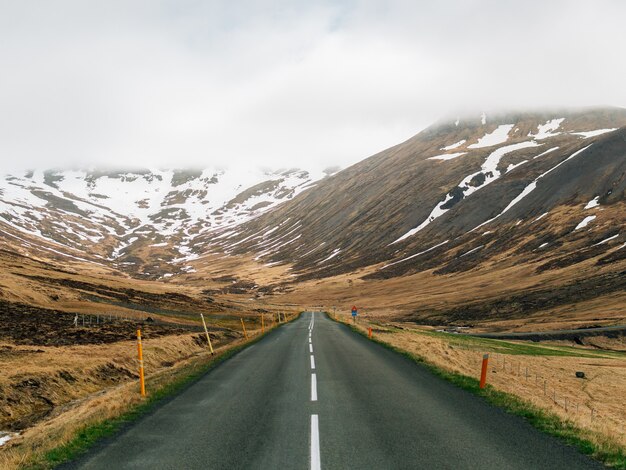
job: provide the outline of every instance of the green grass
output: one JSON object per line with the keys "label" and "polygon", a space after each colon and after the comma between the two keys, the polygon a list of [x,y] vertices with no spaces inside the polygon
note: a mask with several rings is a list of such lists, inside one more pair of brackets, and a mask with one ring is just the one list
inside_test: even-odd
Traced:
{"label": "green grass", "polygon": [[[46,470],[57,466],[65,462],[75,459],[84,453],[96,443],[105,438],[113,436],[126,426],[134,422],[153,409],[164,400],[177,394],[198,380],[211,370],[237,353],[261,340],[264,336],[273,330],[269,330],[264,334],[258,336],[246,343],[234,347],[216,356],[210,357],[208,362],[191,365],[179,371],[177,378],[153,391],[148,396],[143,402],[134,406],[128,411],[117,417],[86,426],[78,431],[71,441],[65,444],[46,452],[42,457],[22,467],[29,470]],[[299,314],[287,322],[288,323],[299,318]]]}
{"label": "green grass", "polygon": [[[570,421],[566,421],[555,414],[546,411],[519,398],[514,395],[500,391],[488,384],[485,389],[480,389],[478,379],[458,373],[446,371],[429,362],[422,357],[399,348],[373,336],[372,341],[405,357],[426,368],[435,375],[467,391],[483,398],[489,403],[524,419],[537,429],[547,434],[555,437],[567,444],[575,447],[582,453],[590,456],[616,469],[626,470],[626,449],[614,442],[603,442],[599,444],[592,440],[593,432],[580,428]],[[509,354],[529,354],[522,344],[481,338],[463,337],[471,341],[476,341],[482,345],[482,341],[504,343],[514,352]],[[348,325],[351,330],[367,338],[367,333],[353,325]],[[531,354],[542,354],[534,349],[542,346],[528,345]],[[439,333],[448,338],[453,335]],[[542,355],[572,355],[570,354],[549,354]]]}
{"label": "green grass", "polygon": [[468,349],[474,349],[486,352],[490,352],[514,355],[555,356],[560,356],[594,358],[611,358],[626,359],[626,353],[615,351],[607,351],[584,349],[567,346],[534,344],[527,342],[517,342],[506,340],[476,337],[460,334],[454,334],[432,331],[408,330],[403,330],[395,328],[387,328],[390,332],[403,331],[409,331],[414,334],[435,337],[447,341],[450,345]]}

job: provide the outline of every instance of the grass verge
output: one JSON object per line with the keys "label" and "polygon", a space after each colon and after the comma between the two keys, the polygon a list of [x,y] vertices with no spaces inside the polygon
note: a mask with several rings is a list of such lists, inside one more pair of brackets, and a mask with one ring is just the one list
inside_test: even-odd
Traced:
{"label": "grass verge", "polygon": [[[257,336],[245,343],[234,346],[215,356],[209,356],[207,361],[203,359],[180,369],[172,380],[153,390],[144,401],[139,404],[131,406],[127,411],[115,418],[105,420],[80,428],[69,442],[48,451],[26,463],[22,468],[29,470],[47,470],[77,458],[88,451],[91,447],[99,441],[114,435],[154,409],[165,400],[174,396],[193,384],[211,370],[237,353],[259,341],[274,330],[270,330]],[[296,315],[287,321],[288,323],[296,319],[301,315]]]}
{"label": "grass verge", "polygon": [[[568,445],[575,447],[582,453],[590,456],[613,468],[626,470],[626,450],[618,444],[597,436],[590,430],[582,429],[571,422],[567,421],[552,413],[546,411],[516,396],[496,389],[490,385],[481,390],[479,386],[479,382],[476,378],[443,369],[431,363],[425,358],[397,347],[374,336],[371,340],[384,347],[406,357],[412,361],[426,368],[435,375],[473,394],[481,397],[489,403],[502,409],[511,414],[521,417],[537,429],[560,440]],[[367,332],[353,325],[336,320],[331,316],[327,314],[330,319],[342,323],[356,333],[367,338]]]}

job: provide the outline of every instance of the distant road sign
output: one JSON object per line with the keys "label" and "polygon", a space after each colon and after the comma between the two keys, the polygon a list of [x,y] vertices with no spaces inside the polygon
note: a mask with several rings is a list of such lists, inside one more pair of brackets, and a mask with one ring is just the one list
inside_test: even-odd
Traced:
{"label": "distant road sign", "polygon": [[358,310],[357,312],[357,308],[358,307],[354,306],[352,308],[352,315],[353,317],[357,316]]}

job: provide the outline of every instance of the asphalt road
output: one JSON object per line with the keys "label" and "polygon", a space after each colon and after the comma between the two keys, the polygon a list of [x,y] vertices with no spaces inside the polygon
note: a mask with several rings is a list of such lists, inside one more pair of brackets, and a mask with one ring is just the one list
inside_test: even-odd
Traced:
{"label": "asphalt road", "polygon": [[81,459],[63,467],[67,469],[428,469],[590,469],[604,467],[554,439],[537,431],[521,419],[507,414],[434,376],[424,369],[319,314],[305,313],[301,318],[274,331],[257,343],[220,365],[186,390],[116,436],[101,443]]}

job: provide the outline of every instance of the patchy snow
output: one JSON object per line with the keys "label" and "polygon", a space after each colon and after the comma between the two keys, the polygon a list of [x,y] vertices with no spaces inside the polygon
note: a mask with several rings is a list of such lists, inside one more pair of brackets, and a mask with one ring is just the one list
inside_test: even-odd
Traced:
{"label": "patchy snow", "polygon": [[546,212],[542,214],[533,221],[534,222],[536,222],[540,220],[549,214],[547,213],[549,212]]}
{"label": "patchy snow", "polygon": [[551,148],[532,158],[536,159],[548,154],[560,148],[557,146],[552,148]]}
{"label": "patchy snow", "polygon": [[[539,145],[534,141],[527,141],[498,148],[489,155],[481,167],[481,170],[467,176],[457,186],[463,190],[463,199],[500,178],[501,174],[497,169],[500,160],[507,154],[524,148],[535,147]],[[390,244],[397,243],[416,234],[435,220],[447,212],[449,209],[444,207],[453,197],[449,192],[443,201],[436,205],[432,210],[428,217],[417,227],[409,231]],[[471,185],[470,182],[481,173],[484,175],[484,181],[479,185]]]}
{"label": "patchy snow", "polygon": [[456,120],[454,123],[457,128],[460,122],[460,118],[458,116]]}
{"label": "patchy snow", "polygon": [[[575,152],[570,156],[559,163],[547,171],[540,175],[532,182],[526,186],[518,196],[511,201],[501,213],[494,217],[482,223],[470,231],[473,231],[493,221],[501,216],[511,209],[514,206],[536,189],[538,181],[543,178],[550,173],[563,164],[567,161],[575,157],[581,153],[585,150],[590,147],[590,145]],[[542,216],[535,220],[539,220]]]}
{"label": "patchy snow", "polygon": [[341,250],[342,249],[335,249],[330,256],[319,262],[316,264],[323,264],[328,261],[340,254]]}
{"label": "patchy snow", "polygon": [[619,233],[615,235],[614,235],[603,240],[591,246],[596,246],[604,244],[619,237],[620,234]]}
{"label": "patchy snow", "polygon": [[595,198],[590,201],[585,205],[584,209],[591,209],[596,207],[599,206],[599,196],[596,196]]}
{"label": "patchy snow", "polygon": [[516,164],[509,164],[509,165],[506,170],[505,173],[508,173],[518,167],[528,162],[526,161],[528,160],[524,160]]}
{"label": "patchy snow", "polygon": [[[152,237],[156,232],[163,236],[181,235],[183,244],[188,244],[195,235],[236,226],[253,218],[294,197],[325,176],[323,171],[284,170],[272,171],[248,167],[234,168],[211,168],[186,174],[171,170],[98,171],[94,170],[38,171],[22,176],[5,175],[0,181],[0,219],[20,231],[63,247],[84,249],[91,245],[106,243],[112,251],[111,259],[117,258],[128,243],[123,241],[133,235],[142,238]],[[235,231],[226,231],[211,240],[235,235]],[[47,227],[48,231],[41,229],[43,219],[54,221]]]}
{"label": "patchy snow", "polygon": [[11,440],[14,436],[8,433],[0,432],[0,446],[2,446],[4,445]]}
{"label": "patchy snow", "polygon": [[547,242],[542,244],[539,246],[539,249],[541,249],[549,245],[548,244]]}
{"label": "patchy snow", "polygon": [[612,128],[610,129],[601,129],[592,131],[576,132],[572,132],[571,134],[575,135],[579,135],[583,137],[585,139],[597,136],[617,130],[617,128]]}
{"label": "patchy snow", "polygon": [[428,249],[415,254],[409,256],[400,260],[387,264],[380,268],[381,270],[386,268],[409,260],[422,255],[431,251],[449,242],[449,240],[447,240],[434,246]]}
{"label": "patchy snow", "polygon": [[463,257],[468,255],[481,249],[485,246],[483,245],[481,245],[477,247],[466,252],[459,256],[459,257]]}
{"label": "patchy snow", "polygon": [[441,148],[440,150],[445,151],[453,150],[454,149],[464,144],[467,141],[464,139],[455,143]]}
{"label": "patchy snow", "polygon": [[574,231],[587,227],[595,218],[596,220],[596,215],[591,215],[593,216],[588,216],[583,219],[575,228]]}
{"label": "patchy snow", "polygon": [[481,117],[481,123],[483,126],[486,125],[487,121],[487,117],[485,112],[482,112]]}
{"label": "patchy snow", "polygon": [[554,133],[561,125],[565,118],[556,118],[548,121],[542,125],[539,124],[537,134],[529,133],[528,136],[533,138],[536,140],[540,140],[560,135],[561,133]]}
{"label": "patchy snow", "polygon": [[431,157],[427,158],[430,160],[449,160],[454,159],[466,154],[468,152],[458,152],[460,153],[444,154],[438,155]]}
{"label": "patchy snow", "polygon": [[479,139],[477,143],[469,145],[467,148],[474,149],[482,148],[502,144],[508,140],[508,135],[511,130],[514,126],[513,124],[508,124],[504,125],[501,125],[492,132],[485,135]]}

